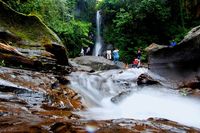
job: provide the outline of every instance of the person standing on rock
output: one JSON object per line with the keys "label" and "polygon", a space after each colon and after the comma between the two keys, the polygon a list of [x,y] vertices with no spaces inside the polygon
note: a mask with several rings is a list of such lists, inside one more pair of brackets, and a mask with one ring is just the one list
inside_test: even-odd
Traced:
{"label": "person standing on rock", "polygon": [[84,56],[84,49],[82,47],[81,50],[80,55],[83,56]]}
{"label": "person standing on rock", "polygon": [[86,51],[86,55],[89,55],[90,49],[90,47],[88,46]]}
{"label": "person standing on rock", "polygon": [[119,62],[119,51],[116,47],[114,51],[113,52],[113,56],[114,62],[115,64],[118,60]]}
{"label": "person standing on rock", "polygon": [[140,65],[140,60],[137,58],[135,58],[133,62],[132,68],[133,67],[137,67],[137,69]]}
{"label": "person standing on rock", "polygon": [[177,45],[176,41],[174,40],[172,40],[171,44],[170,42],[170,47],[173,47]]}
{"label": "person standing on rock", "polygon": [[140,61],[141,57],[141,49],[139,48],[137,52],[137,57]]}
{"label": "person standing on rock", "polygon": [[111,50],[107,50],[106,52],[106,56],[108,60],[111,60],[112,56],[111,54]]}

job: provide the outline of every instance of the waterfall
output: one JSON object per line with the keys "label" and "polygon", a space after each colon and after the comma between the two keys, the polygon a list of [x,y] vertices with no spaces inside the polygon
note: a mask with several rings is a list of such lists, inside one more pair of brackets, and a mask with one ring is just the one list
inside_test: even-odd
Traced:
{"label": "waterfall", "polygon": [[93,51],[93,55],[96,56],[101,55],[102,45],[101,30],[101,16],[100,11],[97,11],[96,16],[96,28],[97,26],[96,31],[96,39],[95,46]]}
{"label": "waterfall", "polygon": [[[199,115],[200,113],[200,100],[198,99],[183,96],[175,90],[162,85],[152,86],[145,86],[141,87],[136,84],[137,78],[140,74],[144,73],[148,73],[152,77],[159,80],[162,84],[165,79],[156,75],[151,75],[151,72],[144,68],[131,68],[133,69],[121,70],[112,70],[93,73],[79,72],[74,72],[68,77],[71,82],[70,87],[74,89],[82,95],[85,102],[88,107],[88,110],[83,112],[78,112],[78,114],[86,118],[92,119],[103,120],[123,118],[130,118],[142,120],[147,119],[153,117],[163,118],[175,121],[186,125],[200,128],[200,119]],[[113,103],[113,98],[120,102]],[[130,92],[127,96],[125,92]]]}

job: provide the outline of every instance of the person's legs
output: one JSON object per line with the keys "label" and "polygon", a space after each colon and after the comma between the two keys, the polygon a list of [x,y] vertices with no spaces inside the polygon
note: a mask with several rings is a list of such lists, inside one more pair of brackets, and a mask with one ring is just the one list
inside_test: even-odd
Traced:
{"label": "person's legs", "polygon": [[119,60],[119,57],[115,57],[115,64],[117,64]]}
{"label": "person's legs", "polygon": [[107,52],[107,59],[109,59],[109,54]]}
{"label": "person's legs", "polygon": [[114,58],[114,62],[116,65],[117,59],[114,55],[113,60]]}
{"label": "person's legs", "polygon": [[109,54],[109,59],[111,59],[111,54]]}

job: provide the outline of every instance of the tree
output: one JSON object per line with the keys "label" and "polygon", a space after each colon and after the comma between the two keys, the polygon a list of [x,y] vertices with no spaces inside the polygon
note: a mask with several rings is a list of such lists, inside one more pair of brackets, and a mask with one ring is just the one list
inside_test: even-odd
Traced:
{"label": "tree", "polygon": [[[128,0],[103,0],[98,6],[102,11],[103,18],[104,22],[103,31],[104,39],[106,44],[112,44],[119,48],[122,55],[129,59],[129,63],[132,60],[134,55],[137,48],[144,48],[153,42],[164,45],[169,45],[170,40],[174,39],[178,42],[183,38],[189,29],[198,23],[199,25],[199,21],[190,21],[195,19],[192,14],[192,8],[188,5],[197,4],[195,0],[190,1],[188,0]],[[188,18],[185,14],[188,9]],[[142,59],[146,59],[144,55]],[[185,2],[187,1],[187,7]]]}
{"label": "tree", "polygon": [[[87,11],[87,9],[95,9],[95,5],[91,5],[97,0],[82,1],[84,0],[22,0],[17,0],[19,1],[13,0],[5,0],[6,3],[10,5],[13,9],[19,12],[27,14],[36,15],[53,30],[56,32],[66,46],[69,52],[69,55],[74,57],[78,55],[79,51],[79,49],[83,46],[91,45],[92,41],[88,36],[92,25],[90,23],[92,14],[87,14],[92,12]],[[85,5],[85,7],[83,7],[84,13],[78,15],[74,12],[78,9],[79,2],[83,2]],[[87,18],[83,17],[79,17],[82,16],[88,16]]]}

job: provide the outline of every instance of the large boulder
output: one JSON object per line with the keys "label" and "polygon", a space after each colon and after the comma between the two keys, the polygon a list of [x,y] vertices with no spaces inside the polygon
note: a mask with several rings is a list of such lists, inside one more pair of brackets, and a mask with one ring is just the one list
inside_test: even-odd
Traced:
{"label": "large boulder", "polygon": [[80,56],[82,57],[78,57],[73,60],[76,63],[82,65],[88,66],[92,68],[92,69],[97,71],[99,70],[103,70],[116,69],[120,68],[119,66],[115,65],[112,61],[108,60],[103,57],[97,56]]}
{"label": "large boulder", "polygon": [[34,68],[41,67],[42,65],[42,63],[40,61],[27,57],[17,50],[16,48],[9,45],[3,44],[5,43],[0,43],[0,53],[1,51],[0,55],[1,65],[5,65],[8,64],[16,66],[21,66],[23,65],[25,67]]}
{"label": "large boulder", "polygon": [[68,65],[68,66],[70,65],[68,61],[67,52],[65,47],[60,45],[59,44],[54,42],[54,43],[44,45],[46,50],[47,51],[51,53],[55,56],[56,59],[58,64],[63,65]]}
{"label": "large boulder", "polygon": [[44,49],[44,48],[41,44],[41,42],[52,41],[56,42],[61,43],[60,39],[58,38],[56,34],[45,25],[37,16],[31,15],[27,15],[20,13],[17,12],[12,9],[6,4],[4,2],[0,1],[0,40],[2,41],[11,43],[13,45],[17,45],[17,46],[22,48],[26,47],[38,49]]}
{"label": "large boulder", "polygon": [[138,86],[145,85],[152,85],[159,84],[159,82],[153,79],[153,78],[146,74],[142,74],[138,77],[137,82]]}
{"label": "large boulder", "polygon": [[154,43],[153,43],[151,44],[146,48],[145,49],[146,52],[149,53],[154,52],[160,49],[165,48],[168,46],[161,45]]}
{"label": "large boulder", "polygon": [[[0,54],[0,59],[10,64],[17,66],[25,66],[29,67],[36,68],[52,69],[56,67],[56,70],[62,68],[57,66],[57,64],[64,66],[69,66],[67,54],[66,50],[58,36],[41,21],[39,17],[32,15],[27,15],[17,12],[9,7],[7,4],[0,0],[0,44],[1,42],[0,49],[1,53]],[[35,62],[38,66],[35,66]],[[48,43],[48,48],[47,46]]]}
{"label": "large boulder", "polygon": [[200,77],[200,60],[199,62],[200,56],[200,26],[198,26],[191,30],[185,38],[177,45],[173,47],[169,47],[160,49],[149,53],[149,66],[150,70],[159,75],[164,77],[169,81],[174,83],[174,85],[181,85],[186,84],[190,82],[194,82],[198,81],[196,77]]}

